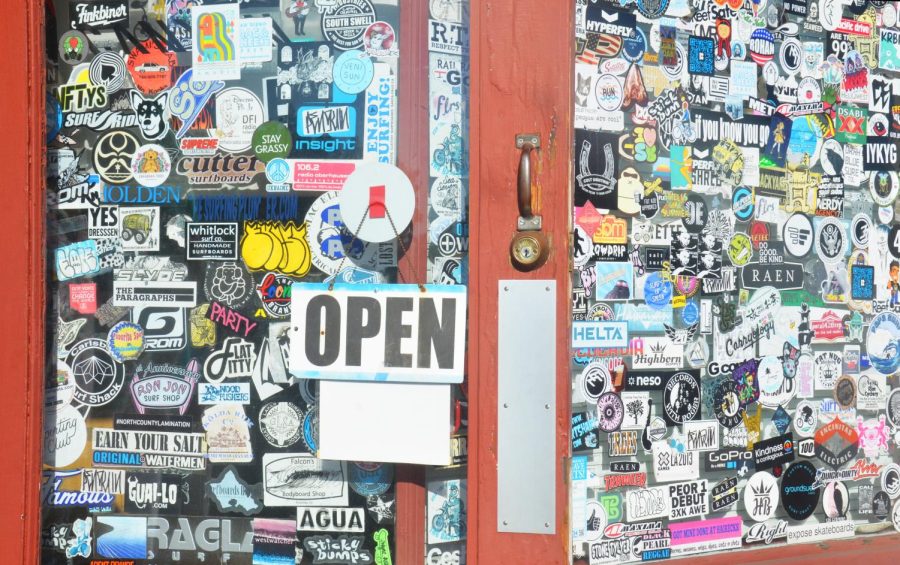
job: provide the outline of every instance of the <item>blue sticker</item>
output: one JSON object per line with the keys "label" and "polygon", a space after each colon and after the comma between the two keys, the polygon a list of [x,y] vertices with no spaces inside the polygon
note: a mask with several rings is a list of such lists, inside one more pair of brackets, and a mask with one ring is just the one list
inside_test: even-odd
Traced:
{"label": "blue sticker", "polygon": [[350,487],[358,494],[364,496],[375,496],[384,494],[391,486],[393,482],[393,466],[386,463],[373,463],[351,462],[349,465],[349,479]]}
{"label": "blue sticker", "polygon": [[92,275],[99,273],[101,265],[100,260],[100,251],[96,240],[87,240],[70,244],[56,249],[56,268],[57,278],[60,282],[80,277]]}
{"label": "blue sticker", "polygon": [[688,47],[688,69],[690,73],[712,76],[714,73],[715,53],[715,41],[711,38],[690,36]]}
{"label": "blue sticker", "polygon": [[596,263],[596,296],[598,300],[603,300],[610,301],[619,300],[623,301],[632,299],[633,269],[633,264],[626,262],[613,262],[609,263]]}
{"label": "blue sticker", "polygon": [[303,433],[302,438],[310,453],[315,454],[318,450],[318,426],[319,424],[317,407],[314,406],[307,411],[302,423],[302,429]]}
{"label": "blue sticker", "polygon": [[333,66],[333,76],[334,84],[343,92],[349,94],[357,94],[363,92],[372,82],[374,75],[374,65],[370,57],[361,51],[346,51],[338,57]]}
{"label": "blue sticker", "polygon": [[791,423],[791,417],[782,406],[778,406],[772,418],[773,423],[780,434],[785,434]]}
{"label": "blue sticker", "polygon": [[820,129],[814,123],[810,117],[801,117],[791,121],[790,132],[790,137],[787,147],[786,158],[788,163],[795,167],[805,166],[805,160],[809,159],[815,162],[819,153],[822,136]]}
{"label": "blue sticker", "polygon": [[46,110],[47,138],[48,143],[52,141],[57,135],[62,127],[63,119],[63,114],[59,103],[55,97],[48,93],[47,97]]}
{"label": "blue sticker", "polygon": [[108,334],[107,343],[111,354],[117,361],[122,362],[135,359],[140,355],[144,348],[144,329],[135,323],[122,321],[116,324],[111,328]]}
{"label": "blue sticker", "polygon": [[688,300],[682,310],[682,320],[687,325],[693,325],[699,321],[699,307],[696,301],[692,300]]}
{"label": "blue sticker", "polygon": [[663,280],[662,276],[658,272],[654,272],[646,278],[644,285],[644,299],[648,306],[658,310],[667,307],[671,301],[673,290],[673,286],[671,282]]}
{"label": "blue sticker", "polygon": [[571,460],[571,473],[570,478],[572,481],[579,480],[586,480],[588,475],[588,460],[587,456],[577,455],[579,456],[573,456]]}
{"label": "blue sticker", "polygon": [[266,176],[269,182],[279,184],[288,182],[290,174],[290,167],[287,161],[281,158],[273,158],[266,166]]}
{"label": "blue sticker", "polygon": [[633,37],[624,39],[623,41],[622,52],[623,57],[630,62],[637,63],[642,60],[646,50],[647,44],[647,40],[645,34],[640,28],[636,28]]}
{"label": "blue sticker", "polygon": [[108,557],[120,559],[147,559],[147,538],[146,534],[147,522],[147,517],[127,516],[97,516],[96,521],[98,534],[95,540],[96,555],[100,557]]}
{"label": "blue sticker", "polygon": [[219,80],[205,81],[192,81],[194,69],[190,68],[182,74],[170,90],[171,93],[168,100],[168,108],[172,116],[181,120],[181,126],[176,134],[176,138],[181,139],[191,127],[212,96],[216,93],[225,88],[225,83]]}
{"label": "blue sticker", "polygon": [[732,209],[737,219],[741,221],[747,221],[753,216],[754,208],[753,193],[750,188],[741,186],[735,189],[732,196]]}
{"label": "blue sticker", "polygon": [[865,265],[853,265],[851,268],[851,277],[852,281],[851,296],[853,300],[874,300],[874,267]]}
{"label": "blue sticker", "polygon": [[656,19],[662,16],[666,11],[671,0],[636,0],[637,7],[643,16],[650,19]]}

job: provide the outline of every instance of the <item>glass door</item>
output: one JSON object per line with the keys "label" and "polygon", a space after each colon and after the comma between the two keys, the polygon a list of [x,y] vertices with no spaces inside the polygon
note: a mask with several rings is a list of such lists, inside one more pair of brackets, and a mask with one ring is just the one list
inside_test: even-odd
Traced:
{"label": "glass door", "polygon": [[[47,185],[48,329],[41,521],[41,563],[391,563],[465,557],[467,407],[461,353],[454,362],[456,384],[344,383],[351,369],[300,373],[296,357],[322,361],[330,340],[319,349],[297,335],[316,310],[291,315],[300,296],[337,291],[370,296],[406,285],[426,284],[429,294],[467,283],[467,11],[461,2],[430,2],[429,10],[401,7],[397,0],[87,1],[55,0],[47,5]],[[362,451],[353,433],[382,426],[401,398],[415,402],[426,389],[434,409],[428,416],[437,444],[421,449],[437,456],[385,455],[404,443],[384,435],[369,461],[339,454]],[[343,202],[358,183],[364,211],[354,216]],[[359,391],[367,384],[385,398],[379,407]],[[463,328],[455,348],[464,352],[465,301],[457,326]],[[428,544],[410,548],[399,539],[403,534]],[[427,96],[428,117],[412,108]],[[360,356],[363,366],[377,354],[370,347]]]}

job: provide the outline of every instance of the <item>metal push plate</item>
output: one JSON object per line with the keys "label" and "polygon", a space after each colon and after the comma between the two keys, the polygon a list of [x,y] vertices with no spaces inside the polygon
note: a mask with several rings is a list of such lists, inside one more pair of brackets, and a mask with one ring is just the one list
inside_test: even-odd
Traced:
{"label": "metal push plate", "polygon": [[556,476],[558,464],[556,453],[556,303],[557,293],[555,280],[500,280],[498,290],[498,435],[497,498],[498,532],[545,534],[554,534],[556,530]]}

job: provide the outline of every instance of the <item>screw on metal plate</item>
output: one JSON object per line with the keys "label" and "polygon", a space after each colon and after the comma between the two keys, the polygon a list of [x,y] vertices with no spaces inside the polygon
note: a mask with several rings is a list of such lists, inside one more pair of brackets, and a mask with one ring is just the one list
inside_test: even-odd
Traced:
{"label": "screw on metal plate", "polygon": [[518,227],[517,225],[519,231],[540,231],[542,228],[542,220],[541,216],[534,216],[527,218],[519,217],[518,220]]}
{"label": "screw on metal plate", "polygon": [[526,143],[530,144],[532,148],[536,149],[540,148],[540,138],[539,134],[516,134],[516,146],[519,150],[524,147]]}

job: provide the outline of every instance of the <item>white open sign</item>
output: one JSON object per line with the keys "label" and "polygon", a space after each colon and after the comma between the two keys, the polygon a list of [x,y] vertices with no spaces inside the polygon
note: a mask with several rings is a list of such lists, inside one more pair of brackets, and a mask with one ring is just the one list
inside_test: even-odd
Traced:
{"label": "white open sign", "polygon": [[331,291],[328,284],[304,284],[294,286],[291,310],[291,350],[290,368],[293,375],[301,378],[424,383],[460,383],[463,379],[465,354],[466,287],[426,285],[422,291],[418,285],[335,285]]}

